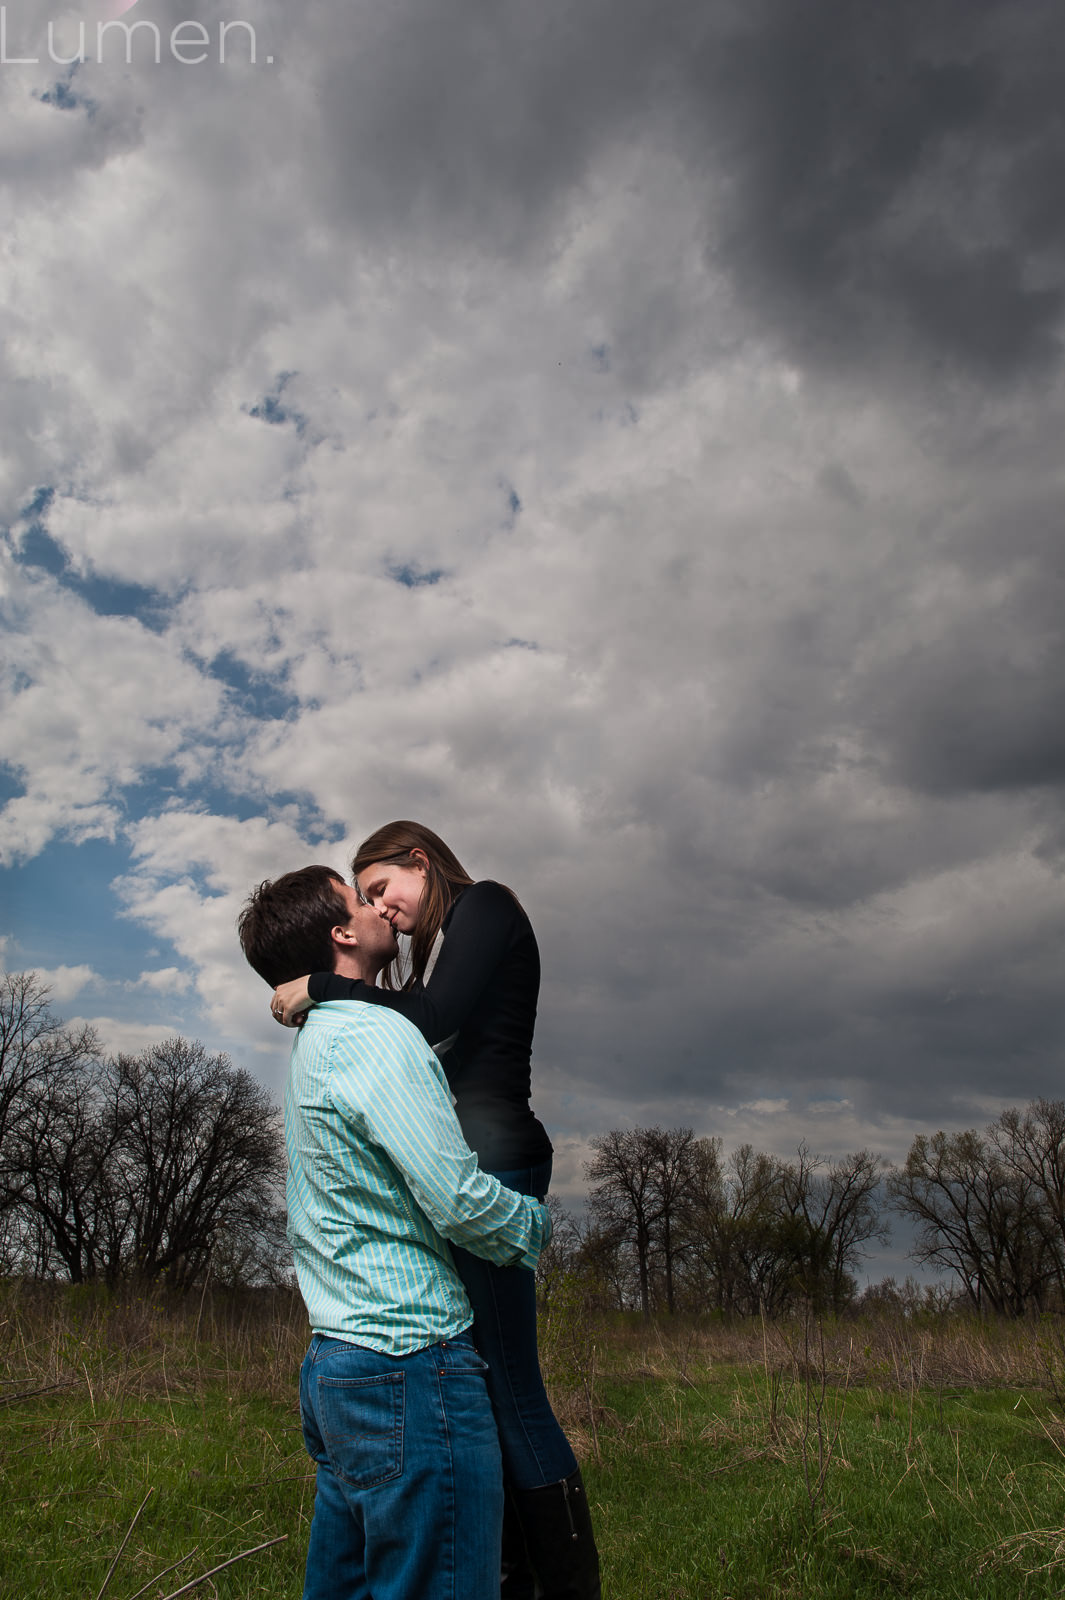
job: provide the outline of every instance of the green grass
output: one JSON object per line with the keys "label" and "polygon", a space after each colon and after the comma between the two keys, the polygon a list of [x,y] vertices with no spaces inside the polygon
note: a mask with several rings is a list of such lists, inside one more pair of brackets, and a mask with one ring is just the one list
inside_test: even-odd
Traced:
{"label": "green grass", "polygon": [[610,1576],[608,1595],[645,1600],[703,1600],[703,1596],[760,1597],[960,1597],[1060,1596],[1065,1572],[1065,1458],[1039,1421],[1060,1432],[1041,1399],[996,1391],[908,1396],[865,1389],[831,1395],[821,1441],[824,1475],[819,1477],[817,1418],[804,1425],[805,1391],[798,1383],[776,1407],[765,1375],[725,1370],[692,1387],[661,1380],[606,1384],[601,1393],[613,1417],[599,1432],[602,1463],[588,1474]]}
{"label": "green grass", "polygon": [[285,1534],[286,1541],[246,1558],[215,1579],[219,1593],[229,1596],[298,1595],[314,1486],[292,1405],[266,1399],[232,1399],[224,1390],[209,1388],[198,1398],[104,1402],[90,1410],[82,1397],[49,1397],[4,1408],[0,1429],[5,1514],[0,1542],[0,1571],[5,1574],[4,1593],[49,1597],[96,1596],[142,1501],[148,1497],[106,1593],[127,1598],[176,1562],[168,1581],[150,1584],[148,1595],[166,1595],[225,1560]]}
{"label": "green grass", "polygon": [[[919,1600],[1036,1600],[1065,1592],[1065,1425],[1039,1350],[1061,1343],[1038,1329],[969,1324],[840,1326],[811,1342],[810,1330],[582,1323],[545,1329],[545,1349],[556,1399],[581,1456],[601,1545],[606,1600],[827,1600],[904,1595]],[[160,1600],[220,1563],[283,1537],[215,1575],[196,1594],[298,1600],[314,1483],[299,1435],[294,1382],[307,1331],[298,1302],[284,1298],[170,1307],[146,1299],[116,1303],[92,1294],[0,1292],[0,1594],[96,1598],[128,1531],[137,1519],[106,1588],[106,1600],[131,1600],[139,1591]]]}

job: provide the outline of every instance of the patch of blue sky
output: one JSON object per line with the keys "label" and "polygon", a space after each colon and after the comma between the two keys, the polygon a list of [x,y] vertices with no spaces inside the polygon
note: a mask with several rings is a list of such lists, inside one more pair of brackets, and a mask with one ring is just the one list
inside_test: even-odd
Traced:
{"label": "patch of blue sky", "polygon": [[53,486],[45,485],[36,490],[32,499],[20,512],[20,517],[31,522],[40,517],[48,510],[54,501],[56,492]]}
{"label": "patch of blue sky", "polygon": [[260,789],[231,788],[220,782],[206,782],[199,778],[191,786],[182,780],[176,767],[161,767],[141,772],[135,793],[126,795],[129,802],[135,801],[137,814],[158,816],[170,809],[194,808],[207,814],[243,822],[262,817],[274,820],[282,814],[296,812],[302,830],[311,838],[327,845],[344,840],[345,828],[335,819],[328,818],[306,791],[295,789],[264,792]]}
{"label": "patch of blue sky", "polygon": [[590,353],[595,370],[602,373],[608,373],[611,369],[610,354],[608,345],[604,343],[599,345],[591,347]]}
{"label": "patch of blue sky", "polygon": [[448,575],[445,568],[423,569],[414,563],[393,564],[387,568],[388,576],[398,583],[410,589],[419,587],[435,585]]}
{"label": "patch of blue sky", "polygon": [[211,676],[225,684],[237,708],[243,713],[257,720],[284,720],[294,715],[301,707],[300,699],[287,685],[284,675],[255,670],[247,663],[227,651],[222,651],[212,658],[208,667]]}
{"label": "patch of blue sky", "polygon": [[[136,979],[143,970],[178,965],[180,960],[171,944],[119,916],[120,906],[112,885],[115,879],[128,873],[131,865],[126,844],[95,840],[78,844],[54,843],[28,863],[0,871],[1,933],[11,939],[4,956],[11,970],[88,965],[108,983],[122,983]],[[77,1009],[86,1009],[79,999]]]}
{"label": "patch of blue sky", "polygon": [[72,87],[74,77],[80,63],[76,60],[70,63],[70,70],[64,78],[57,80],[51,88],[38,96],[40,102],[61,111],[84,110],[90,120],[94,117],[97,107],[96,102],[88,96],[79,93]]}
{"label": "patch of blue sky", "polygon": [[39,98],[42,103],[53,106],[61,110],[75,110],[83,103],[71,89],[68,83],[59,81],[49,90],[41,94]]}
{"label": "patch of blue sky", "polygon": [[[53,491],[40,491],[34,501],[33,519],[21,534],[14,558],[23,565],[45,571],[56,579],[62,586],[78,596],[98,615],[130,617],[156,633],[164,631],[168,623],[173,599],[154,588],[112,580],[95,575],[81,575],[74,569],[65,550],[48,532],[39,518],[51,502]],[[42,494],[48,496],[41,505]]]}
{"label": "patch of blue sky", "polygon": [[502,486],[506,494],[507,512],[503,526],[508,531],[513,529],[523,509],[522,502],[514,486],[505,481]]}
{"label": "patch of blue sky", "polygon": [[[144,817],[164,814],[169,810],[192,809],[242,822],[264,816],[273,819],[283,813],[295,810],[301,817],[301,824],[312,837],[329,842],[344,838],[344,829],[333,819],[327,818],[306,791],[295,789],[266,793],[246,788],[231,788],[220,782],[205,782],[199,775],[191,783],[183,777],[177,765],[141,768],[134,781],[107,794],[108,803],[119,808],[126,821],[131,823]],[[25,785],[16,768],[9,764],[0,764],[0,807],[25,793]],[[92,849],[97,845],[93,843],[69,848]]]}
{"label": "patch of blue sky", "polygon": [[274,426],[282,426],[290,423],[299,435],[303,434],[307,425],[307,417],[293,407],[285,405],[282,399],[283,391],[291,379],[296,376],[296,372],[283,372],[278,375],[274,390],[253,406],[248,409],[248,414],[253,418]]}
{"label": "patch of blue sky", "polygon": [[198,776],[192,784],[182,778],[178,768],[172,765],[144,769],[139,773],[135,785],[128,788],[124,795],[128,813],[137,817],[157,816],[171,810],[193,809],[221,816],[234,817],[242,821],[261,814],[261,805],[232,793],[223,786],[215,784],[205,785]]}
{"label": "patch of blue sky", "polygon": [[[23,565],[38,568],[59,579],[69,570],[69,559],[62,546],[49,535],[36,515],[22,533],[14,553],[14,559]],[[35,507],[42,498],[39,494],[34,501]],[[50,497],[42,509],[46,510]]]}
{"label": "patch of blue sky", "polygon": [[9,801],[20,796],[24,793],[24,785],[16,769],[5,763],[0,763],[0,808]]}

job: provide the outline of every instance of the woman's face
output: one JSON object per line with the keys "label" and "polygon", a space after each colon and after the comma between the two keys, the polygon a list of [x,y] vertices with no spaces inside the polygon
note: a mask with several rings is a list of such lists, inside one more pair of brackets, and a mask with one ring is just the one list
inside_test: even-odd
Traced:
{"label": "woman's face", "polygon": [[417,924],[426,881],[426,869],[416,862],[411,865],[380,861],[358,872],[357,882],[364,899],[386,915],[396,933],[411,934]]}

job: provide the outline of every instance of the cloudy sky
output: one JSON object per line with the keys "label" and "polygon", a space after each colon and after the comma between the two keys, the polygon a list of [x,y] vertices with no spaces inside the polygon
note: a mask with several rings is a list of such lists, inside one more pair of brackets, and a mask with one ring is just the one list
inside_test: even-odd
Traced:
{"label": "cloudy sky", "polygon": [[866,1145],[898,1160],[915,1132],[980,1124],[1004,1105],[1062,1093],[1065,763],[1062,482],[1065,141],[1058,4],[896,0],[889,6],[747,0],[250,1],[239,15],[205,0],[138,0],[131,65],[108,11],[8,0],[0,66],[3,362],[0,372],[0,550],[4,645],[0,772],[4,963],[45,973],[61,1014],[94,1021],[111,1047],[135,1048],[172,1030],[206,1039],[278,1087],[287,1051],[234,939],[234,916],[253,881],[314,859],[344,865],[353,843],[388,818],[411,815],[441,831],[473,874],[510,882],[533,915],[546,965],[537,1042],[536,1105],[557,1141],[559,1189],[575,1194],[590,1134],[655,1121],[789,1153],[801,1137],[831,1156]]}

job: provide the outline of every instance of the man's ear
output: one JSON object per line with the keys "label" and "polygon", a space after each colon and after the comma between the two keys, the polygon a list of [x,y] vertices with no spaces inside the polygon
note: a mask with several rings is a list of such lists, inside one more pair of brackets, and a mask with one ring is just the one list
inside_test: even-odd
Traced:
{"label": "man's ear", "polygon": [[355,930],[352,926],[337,924],[332,927],[330,935],[334,945],[348,952],[354,948],[358,948],[358,940]]}

